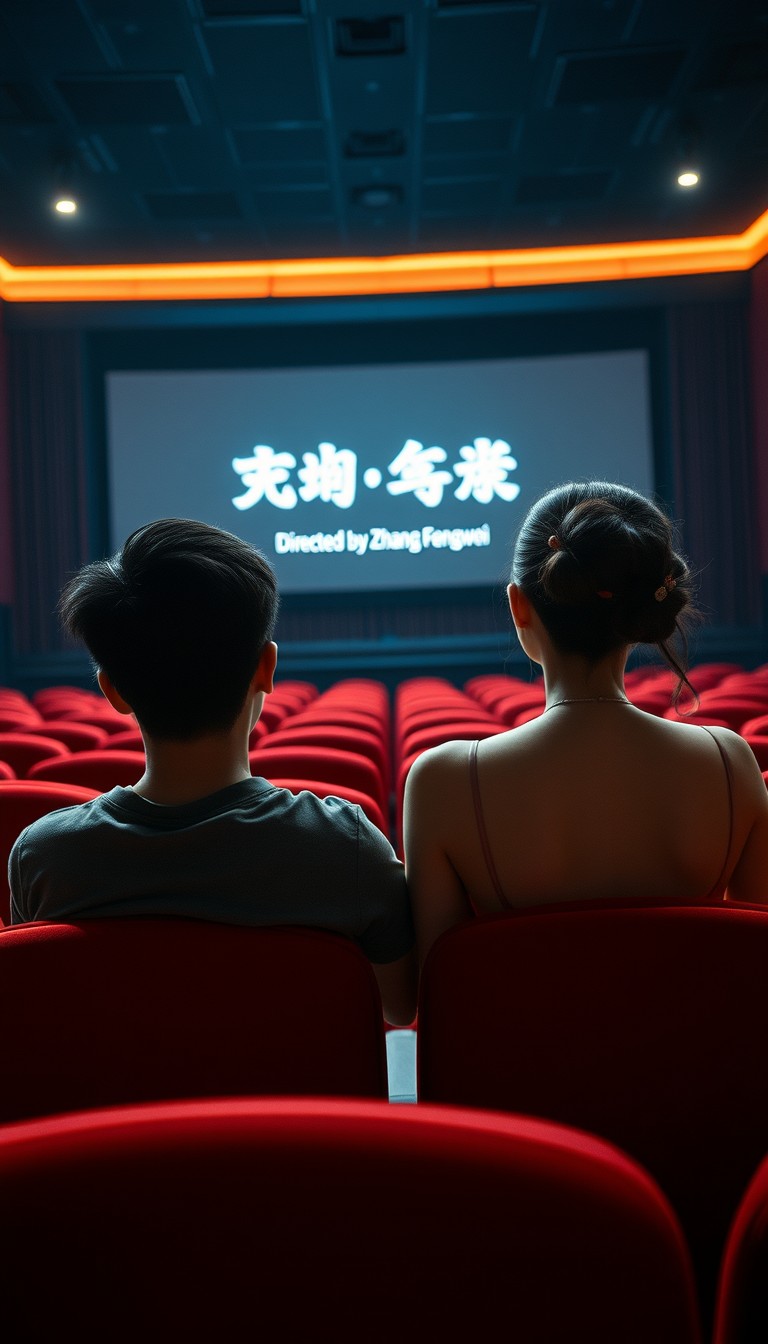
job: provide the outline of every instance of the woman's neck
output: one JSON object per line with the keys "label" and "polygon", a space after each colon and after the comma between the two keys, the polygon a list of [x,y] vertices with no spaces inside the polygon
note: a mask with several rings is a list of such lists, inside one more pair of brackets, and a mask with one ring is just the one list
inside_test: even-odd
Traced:
{"label": "woman's neck", "polygon": [[582,659],[561,657],[548,659],[544,667],[544,675],[547,706],[563,701],[618,700],[627,700],[624,684],[624,673],[626,658],[623,653],[620,657],[614,656],[595,664],[589,663]]}

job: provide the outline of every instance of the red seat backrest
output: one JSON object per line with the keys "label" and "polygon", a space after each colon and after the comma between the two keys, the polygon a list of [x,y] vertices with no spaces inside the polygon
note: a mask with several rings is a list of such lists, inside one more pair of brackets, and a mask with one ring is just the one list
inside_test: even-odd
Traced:
{"label": "red seat backrest", "polygon": [[419,1095],[423,1100],[527,1112],[585,1128],[618,1144],[648,1168],[673,1202],[691,1244],[706,1310],[710,1310],[718,1264],[729,1223],[748,1180],[768,1146],[768,1071],[765,1066],[768,1013],[765,969],[768,964],[768,909],[710,907],[556,909],[476,921],[451,930],[437,941],[424,967],[419,1004]]}
{"label": "red seat backrest", "polygon": [[[0,1135],[0,1254],[3,1266],[3,1319],[8,1339],[102,1339],[121,1344],[149,1337],[181,1340],[358,1341],[514,1340],[532,1344],[699,1344],[687,1254],[676,1221],[653,1181],[623,1154],[591,1137],[529,1119],[372,1101],[280,1098],[179,1103],[67,1116],[6,1128]],[[397,1291],[387,1290],[388,1270],[397,1277]],[[401,1253],[404,1227],[411,1251]]]}
{"label": "red seat backrest", "polygon": [[193,1096],[279,1094],[387,1096],[382,1004],[370,962],[350,940],[314,929],[238,926],[187,920],[109,918],[68,924],[36,923],[0,930],[0,1018],[6,1025],[3,1042],[3,1085],[0,1091],[0,1122],[73,1109]]}

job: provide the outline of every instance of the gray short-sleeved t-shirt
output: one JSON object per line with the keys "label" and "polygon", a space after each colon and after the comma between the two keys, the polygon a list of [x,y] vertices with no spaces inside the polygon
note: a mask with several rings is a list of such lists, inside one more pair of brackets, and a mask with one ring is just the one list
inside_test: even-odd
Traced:
{"label": "gray short-sleeved t-shirt", "polygon": [[95,917],[173,916],[247,925],[291,924],[321,928],[350,937],[375,964],[389,963],[408,953],[414,942],[413,926],[403,867],[387,840],[356,806],[335,797],[321,799],[306,791],[295,795],[260,778],[250,778],[185,806],[158,806],[126,788],[116,788],[94,800],[44,815],[20,834],[9,861],[12,923],[41,919],[59,921]]}

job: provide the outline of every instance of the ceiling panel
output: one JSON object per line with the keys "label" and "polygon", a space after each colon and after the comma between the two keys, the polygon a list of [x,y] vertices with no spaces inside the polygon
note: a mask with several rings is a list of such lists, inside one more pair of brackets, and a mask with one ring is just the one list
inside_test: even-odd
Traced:
{"label": "ceiling panel", "polygon": [[202,35],[212,66],[216,101],[224,119],[234,125],[284,120],[320,120],[321,112],[308,27],[304,22],[287,23],[204,25]]}
{"label": "ceiling panel", "polygon": [[[403,0],[388,9],[323,0],[20,0],[0,6],[0,256],[19,263],[249,258],[420,250],[610,241],[739,231],[768,207],[768,0],[437,0]],[[54,187],[64,164],[77,187],[80,212],[64,220],[50,210]],[[681,158],[697,155],[702,186],[686,195],[674,183]]]}
{"label": "ceiling panel", "polygon": [[529,91],[532,77],[531,44],[536,28],[539,5],[522,5],[488,11],[485,7],[477,12],[437,13],[430,22],[427,64],[426,112],[430,114],[467,111],[489,113],[513,112],[522,106]]}

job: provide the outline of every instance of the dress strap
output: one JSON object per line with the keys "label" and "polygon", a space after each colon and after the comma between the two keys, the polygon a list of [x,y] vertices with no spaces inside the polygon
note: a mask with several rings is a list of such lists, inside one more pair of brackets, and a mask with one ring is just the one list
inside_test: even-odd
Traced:
{"label": "dress strap", "polygon": [[719,894],[724,896],[725,888],[725,877],[728,872],[733,840],[733,779],[731,765],[727,754],[722,744],[715,733],[705,725],[700,725],[706,731],[716,744],[722,760],[725,771],[728,796],[729,824],[727,849],[724,862],[717,880],[707,897],[708,900],[713,899]]}
{"label": "dress strap", "polygon": [[471,742],[468,756],[470,778],[474,808],[477,828],[488,873],[497,898],[504,909],[510,909],[511,906],[505,895],[500,883],[490,847],[485,822],[479,785],[477,758],[479,742],[476,740]]}

